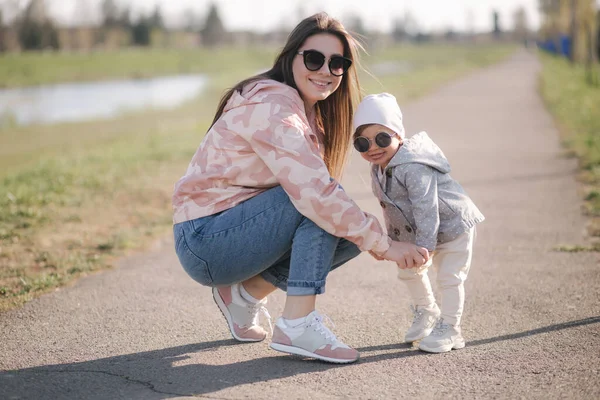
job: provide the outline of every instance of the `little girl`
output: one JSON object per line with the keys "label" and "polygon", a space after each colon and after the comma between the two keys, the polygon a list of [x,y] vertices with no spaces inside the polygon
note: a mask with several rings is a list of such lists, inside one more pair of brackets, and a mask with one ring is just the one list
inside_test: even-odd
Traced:
{"label": "little girl", "polygon": [[[399,279],[405,282],[412,299],[413,322],[405,336],[405,342],[420,341],[419,348],[424,351],[437,353],[463,348],[465,344],[460,327],[464,303],[464,284],[471,264],[475,225],[483,221],[484,217],[459,184],[449,175],[450,169],[449,163],[439,147],[423,131],[406,140],[400,111],[394,95],[383,93],[364,97],[354,116],[354,146],[364,159],[372,164],[371,175],[373,192],[380,201],[389,235],[394,240],[411,242],[428,249],[432,255],[430,263],[417,269],[399,265]],[[437,269],[437,281],[441,294],[441,311],[436,302],[427,272],[430,265]]]}

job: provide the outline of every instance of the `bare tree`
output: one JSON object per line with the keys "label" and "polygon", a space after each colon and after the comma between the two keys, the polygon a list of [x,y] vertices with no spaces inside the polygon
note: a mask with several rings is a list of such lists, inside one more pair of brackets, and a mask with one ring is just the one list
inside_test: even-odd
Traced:
{"label": "bare tree", "polygon": [[4,25],[3,16],[3,12],[1,8],[0,11],[0,53],[5,51],[7,46],[6,47],[5,40],[6,42],[5,35],[6,35]]}
{"label": "bare tree", "polygon": [[115,0],[104,0],[101,5],[101,11],[102,25],[105,27],[114,27],[119,25],[120,21],[120,10]]}
{"label": "bare tree", "polygon": [[600,8],[597,12],[596,17],[597,36],[596,39],[596,60],[600,60]]}
{"label": "bare tree", "polygon": [[164,21],[163,19],[161,10],[159,5],[156,5],[156,6],[152,14],[149,18],[149,23],[151,27],[150,28],[163,30],[165,28]]}
{"label": "bare tree", "polygon": [[194,10],[190,8],[183,12],[183,26],[185,31],[190,32],[198,32],[201,30],[202,22],[202,17],[197,14]]}
{"label": "bare tree", "polygon": [[569,60],[574,64],[577,60],[577,50],[579,38],[579,22],[577,6],[577,0],[570,0],[569,9],[570,7],[570,23],[571,21],[570,30],[571,46],[571,50],[569,54]]}
{"label": "bare tree", "polygon": [[359,15],[351,14],[346,19],[347,23],[345,24],[351,32],[357,34],[359,38],[366,39],[367,33],[364,23],[362,19]]}
{"label": "bare tree", "polygon": [[515,12],[513,17],[514,19],[514,34],[516,39],[522,42],[526,42],[529,37],[529,26],[528,19],[526,11],[524,7],[519,7]]}
{"label": "bare tree", "polygon": [[475,32],[475,16],[473,10],[469,8],[466,12],[466,18],[465,16],[466,24],[466,33],[471,37],[473,37]]}
{"label": "bare tree", "polygon": [[502,32],[500,23],[500,19],[499,12],[497,11],[493,11],[493,34],[495,38],[499,38],[500,37]]}
{"label": "bare tree", "polygon": [[415,18],[409,11],[405,11],[403,17],[395,21],[394,26],[393,36],[395,40],[400,41],[407,39],[414,38],[418,36],[420,31],[419,23]]}
{"label": "bare tree", "polygon": [[74,17],[77,22],[77,25],[84,26],[91,26],[95,24],[95,17],[94,12],[90,3],[89,0],[78,0],[75,7],[74,13]]}

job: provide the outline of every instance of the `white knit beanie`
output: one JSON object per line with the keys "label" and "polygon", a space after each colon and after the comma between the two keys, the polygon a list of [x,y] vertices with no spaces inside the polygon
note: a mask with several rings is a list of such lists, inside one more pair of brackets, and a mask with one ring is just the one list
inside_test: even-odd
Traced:
{"label": "white knit beanie", "polygon": [[354,132],[360,125],[371,124],[378,124],[387,127],[396,133],[401,139],[405,139],[405,132],[402,121],[402,113],[394,96],[388,93],[382,93],[365,96],[358,106],[354,114],[353,120]]}

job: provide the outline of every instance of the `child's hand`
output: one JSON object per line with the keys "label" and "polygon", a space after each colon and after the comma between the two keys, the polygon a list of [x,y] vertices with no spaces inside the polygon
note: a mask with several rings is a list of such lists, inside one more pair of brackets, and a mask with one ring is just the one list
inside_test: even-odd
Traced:
{"label": "child's hand", "polygon": [[371,251],[369,251],[369,254],[374,258],[379,261],[385,260],[384,258]]}
{"label": "child's hand", "polygon": [[[427,260],[421,265],[419,265],[415,264],[413,268],[415,274],[419,274],[426,270],[432,265],[433,257],[434,252],[429,252],[429,256]],[[399,268],[404,269],[400,264],[397,264]]]}
{"label": "child's hand", "polygon": [[387,252],[382,255],[384,259],[396,262],[401,269],[406,269],[415,267],[419,267],[429,260],[429,254],[428,250],[410,243],[394,241],[393,240]]}

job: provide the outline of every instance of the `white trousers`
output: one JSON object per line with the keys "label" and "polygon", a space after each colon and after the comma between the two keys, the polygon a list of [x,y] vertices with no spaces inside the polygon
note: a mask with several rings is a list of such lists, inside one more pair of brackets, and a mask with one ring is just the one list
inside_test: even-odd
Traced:
{"label": "white trousers", "polygon": [[437,283],[441,298],[441,316],[445,322],[454,325],[460,325],[461,317],[463,312],[465,296],[464,285],[471,265],[473,244],[475,233],[475,228],[472,229],[452,241],[437,246],[433,256],[427,264],[419,269],[398,269],[398,278],[405,283],[415,306],[431,306],[436,302],[428,274],[429,267],[433,267],[437,273]]}

